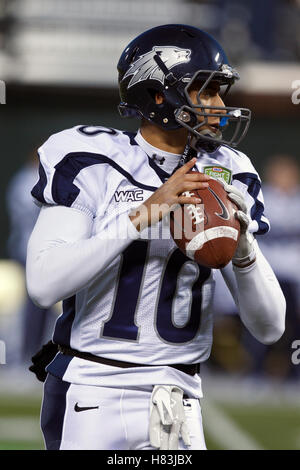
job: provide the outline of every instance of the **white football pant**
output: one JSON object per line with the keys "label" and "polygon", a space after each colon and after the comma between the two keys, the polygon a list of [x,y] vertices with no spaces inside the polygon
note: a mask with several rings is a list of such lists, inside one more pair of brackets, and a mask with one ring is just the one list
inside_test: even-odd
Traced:
{"label": "white football pant", "polygon": [[[136,390],[70,384],[49,374],[45,383],[41,420],[42,429],[47,449],[110,450],[154,450],[149,441],[149,424],[151,392]],[[181,439],[179,439],[179,450],[202,450],[206,449],[203,432],[201,410],[199,400],[189,398],[184,400],[184,407],[192,446],[186,447]]]}

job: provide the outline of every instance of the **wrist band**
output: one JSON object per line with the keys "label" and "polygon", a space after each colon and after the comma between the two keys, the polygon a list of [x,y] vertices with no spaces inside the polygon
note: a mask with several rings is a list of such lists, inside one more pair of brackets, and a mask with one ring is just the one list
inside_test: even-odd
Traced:
{"label": "wrist band", "polygon": [[252,250],[249,255],[246,256],[241,258],[234,258],[232,259],[232,263],[234,266],[244,268],[242,267],[247,267],[255,262],[256,258],[256,254],[255,249],[252,249]]}

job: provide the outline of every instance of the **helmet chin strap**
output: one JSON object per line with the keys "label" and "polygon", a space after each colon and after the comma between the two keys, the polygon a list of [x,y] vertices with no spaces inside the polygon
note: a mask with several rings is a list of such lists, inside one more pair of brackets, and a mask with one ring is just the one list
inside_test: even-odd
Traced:
{"label": "helmet chin strap", "polygon": [[[204,151],[208,153],[212,153],[219,147],[218,143],[205,140],[195,136],[195,135],[189,132],[185,148],[177,166],[173,171],[173,173],[193,158],[197,157],[198,151]],[[207,135],[214,138],[222,139],[222,132],[219,130],[215,133],[208,129],[206,129],[200,132],[203,136]]]}
{"label": "helmet chin strap", "polygon": [[191,143],[192,137],[191,133],[189,133],[188,136],[186,144],[183,152],[178,164],[175,169],[174,169],[172,174],[178,169],[181,167],[193,158],[197,157],[197,150],[193,147]]}
{"label": "helmet chin strap", "polygon": [[204,152],[210,153],[214,152],[221,145],[217,142],[215,142],[208,140],[205,139],[205,136],[211,137],[215,139],[220,140],[222,139],[222,132],[219,130],[214,133],[214,132],[208,129],[207,129],[200,131],[199,134],[203,135],[204,138],[198,137],[194,135],[191,136],[190,144],[196,152],[202,151],[206,151]]}
{"label": "helmet chin strap", "polygon": [[218,129],[216,132],[211,131],[213,130],[207,129],[203,129],[205,130],[199,131],[199,135],[200,134],[204,136],[208,136],[218,140],[221,140],[222,138],[222,134],[221,130]]}

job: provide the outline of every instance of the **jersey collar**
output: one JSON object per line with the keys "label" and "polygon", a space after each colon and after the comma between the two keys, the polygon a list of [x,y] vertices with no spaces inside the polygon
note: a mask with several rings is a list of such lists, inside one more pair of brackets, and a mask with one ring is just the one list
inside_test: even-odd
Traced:
{"label": "jersey collar", "polygon": [[141,134],[140,129],[135,138],[135,139],[138,144],[144,151],[148,156],[152,163],[154,163],[157,167],[165,172],[170,175],[176,167],[181,157],[181,154],[176,154],[164,151],[153,146],[144,139]]}

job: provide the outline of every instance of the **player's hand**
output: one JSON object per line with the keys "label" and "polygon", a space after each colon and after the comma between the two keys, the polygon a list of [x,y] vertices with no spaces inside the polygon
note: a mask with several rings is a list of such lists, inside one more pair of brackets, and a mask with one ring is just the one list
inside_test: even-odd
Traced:
{"label": "player's hand", "polygon": [[247,264],[255,260],[255,254],[253,246],[253,242],[254,240],[253,235],[248,232],[249,222],[249,218],[247,214],[247,207],[242,192],[238,190],[235,186],[227,184],[227,183],[221,180],[225,190],[228,194],[229,199],[235,203],[238,209],[235,213],[235,217],[239,220],[241,229],[240,234],[239,244],[238,245],[232,261],[236,265],[240,265]]}
{"label": "player's hand", "polygon": [[227,184],[227,183],[222,180],[222,183],[226,192],[228,193],[228,198],[235,203],[239,210],[235,212],[235,217],[239,220],[241,227],[241,234],[246,232],[248,228],[249,224],[249,219],[247,213],[247,207],[242,192],[238,190],[235,186]]}
{"label": "player's hand", "polygon": [[178,386],[156,385],[153,390],[151,397],[150,410],[150,423],[149,428],[150,442],[152,446],[161,450],[177,450],[180,434],[186,446],[191,446],[190,439],[187,426],[183,404],[183,392]]}
{"label": "player's hand", "polygon": [[179,204],[198,204],[202,201],[199,198],[182,194],[187,191],[206,189],[209,185],[211,177],[200,172],[188,173],[196,163],[197,159],[193,158],[179,169],[159,188],[155,191],[151,197],[146,200],[143,204],[129,214],[129,216],[132,222],[139,231],[143,230],[146,227],[157,223]]}

